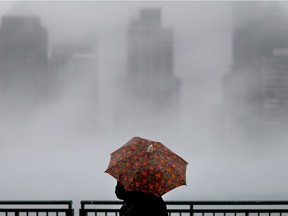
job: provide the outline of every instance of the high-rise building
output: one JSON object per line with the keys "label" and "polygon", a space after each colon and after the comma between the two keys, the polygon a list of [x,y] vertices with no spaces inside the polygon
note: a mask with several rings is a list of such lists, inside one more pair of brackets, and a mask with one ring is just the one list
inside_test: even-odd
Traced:
{"label": "high-rise building", "polygon": [[287,33],[288,33],[287,26],[287,20],[285,12],[279,2],[237,2],[233,3],[233,20],[234,21],[233,28],[233,39],[232,43],[233,49],[233,72],[244,70],[251,70],[252,68],[258,71],[263,61],[263,57],[268,57],[273,55],[273,50],[279,48],[286,47],[288,46]]}
{"label": "high-rise building", "polygon": [[288,125],[288,47],[282,50],[274,50],[274,53],[272,57],[265,59],[263,66],[263,102],[263,110],[264,122],[266,130],[265,132],[271,131],[277,127],[277,131],[273,132],[285,132]]}
{"label": "high-rise building", "polygon": [[[97,68],[96,47],[96,43],[95,39],[92,40],[85,40],[71,43],[64,43],[58,44],[51,49],[50,61],[51,71],[57,78],[53,85],[55,86],[54,90],[60,94],[65,92],[62,91],[70,85],[71,88],[75,88],[75,90],[82,90],[75,87],[78,85],[86,85],[81,80],[87,79],[86,84],[90,83],[92,88],[90,92],[87,92],[87,96],[91,94],[95,95],[97,91],[96,92],[97,83]],[[95,98],[94,98],[93,102],[96,103]]]}
{"label": "high-rise building", "polygon": [[129,23],[127,34],[127,65],[126,70],[122,78],[117,81],[123,91],[114,92],[113,111],[114,115],[113,117],[115,130],[125,130],[120,133],[135,131],[155,132],[157,127],[166,127],[171,124],[175,125],[177,120],[179,120],[180,96],[180,79],[175,75],[174,64],[174,41],[173,30],[164,26],[162,22],[162,12],[160,8],[142,8],[139,15]]}
{"label": "high-rise building", "polygon": [[287,97],[284,92],[288,92],[288,69],[287,65],[288,55],[288,20],[286,15],[280,2],[233,2],[234,15],[233,36],[232,45],[233,52],[232,72],[227,74],[224,79],[224,88],[228,119],[233,125],[237,125],[236,129],[242,132],[243,137],[263,138],[267,135],[274,134],[281,130],[281,124],[286,121],[288,114]]}
{"label": "high-rise building", "polygon": [[135,97],[141,100],[145,100],[147,105],[162,110],[171,106],[173,101],[176,101],[179,91],[179,79],[174,74],[174,49],[173,30],[162,26],[161,8],[145,8],[140,10],[140,17],[134,20],[130,23],[128,31],[127,50],[127,63],[128,89],[133,95]]}
{"label": "high-rise building", "polygon": [[48,38],[47,31],[41,24],[40,18],[32,13],[25,3],[18,3],[18,4],[1,17],[0,36],[0,73],[1,91],[6,91],[20,95],[27,94],[26,96],[44,91],[45,76],[47,75],[48,57]]}

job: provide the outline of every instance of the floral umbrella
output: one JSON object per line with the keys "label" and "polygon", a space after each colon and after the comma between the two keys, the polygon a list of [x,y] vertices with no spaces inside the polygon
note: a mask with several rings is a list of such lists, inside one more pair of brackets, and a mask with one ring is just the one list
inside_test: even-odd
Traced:
{"label": "floral umbrella", "polygon": [[116,151],[111,154],[111,159],[106,172],[115,178],[124,186],[127,191],[139,191],[147,193],[152,193],[157,196],[161,196],[171,190],[182,185],[186,185],[186,168],[188,163],[179,156],[167,148],[162,143],[137,137],[134,137]]}

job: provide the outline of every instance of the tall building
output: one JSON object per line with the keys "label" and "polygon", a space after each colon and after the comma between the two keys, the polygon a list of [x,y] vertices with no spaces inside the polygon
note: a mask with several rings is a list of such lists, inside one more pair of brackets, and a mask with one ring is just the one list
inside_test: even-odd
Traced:
{"label": "tall building", "polygon": [[[56,45],[51,48],[50,63],[51,73],[57,78],[54,81],[54,86],[55,94],[61,95],[63,93],[65,94],[68,88],[80,91],[79,86],[82,85],[86,85],[85,88],[89,88],[88,87],[87,83],[91,84],[91,88],[89,92],[86,93],[86,97],[91,94],[96,95],[97,93],[96,89],[97,87],[97,69],[96,46],[96,42],[94,37],[93,40],[85,40],[76,42],[62,43]],[[90,101],[96,103],[96,97]],[[82,81],[87,78],[86,82]]]}
{"label": "tall building", "polygon": [[180,85],[179,80],[174,74],[174,49],[173,30],[162,26],[161,9],[155,8],[146,8],[140,10],[140,17],[130,23],[127,38],[127,62],[128,90],[132,93],[134,97],[140,100],[144,100],[147,105],[163,111],[163,109],[169,108],[176,99],[179,93],[179,89]]}
{"label": "tall building", "polygon": [[47,31],[41,24],[40,18],[32,13],[25,3],[18,3],[18,4],[1,17],[0,36],[0,72],[1,92],[9,93],[9,96],[14,95],[24,96],[27,98],[31,96],[34,97],[36,93],[39,94],[43,93],[46,80],[48,61],[48,38]]}
{"label": "tall building", "polygon": [[288,82],[287,78],[288,74],[288,51],[288,20],[282,6],[283,2],[236,2],[231,4],[233,4],[234,20],[232,46],[233,52],[233,60],[231,73],[227,74],[224,79],[224,88],[228,120],[236,129],[241,132],[244,137],[256,139],[261,141],[261,138],[265,139],[272,134],[278,134],[282,127],[281,125],[288,116],[288,112],[287,99],[284,93],[288,92]]}
{"label": "tall building", "polygon": [[131,133],[137,131],[141,133],[146,132],[154,133],[161,127],[165,128],[169,125],[176,125],[175,121],[179,120],[180,98],[180,79],[175,75],[174,66],[174,38],[172,29],[163,26],[162,21],[162,11],[158,8],[141,8],[138,16],[129,23],[127,34],[127,51],[126,55],[127,65],[124,75],[116,80],[122,80],[115,82],[124,90],[114,92],[113,111],[114,115],[113,118],[115,131],[124,130],[119,134]]}
{"label": "tall building", "polygon": [[57,97],[64,98],[62,97],[68,98],[70,104],[73,108],[73,111],[79,112],[74,118],[79,125],[83,125],[87,131],[92,129],[95,133],[95,128],[99,127],[99,108],[100,104],[99,93],[98,68],[96,52],[96,37],[90,37],[80,41],[68,42],[63,42],[55,44],[51,47],[50,60],[50,72],[54,78],[49,86],[53,86],[53,90],[52,94],[56,99]]}
{"label": "tall building", "polygon": [[[263,116],[264,120],[263,122],[266,129],[265,133],[271,131],[275,134],[287,133],[286,130],[288,126],[288,47],[283,49],[274,50],[273,56],[264,60],[262,74],[263,72]],[[276,127],[278,131],[273,131]]]}

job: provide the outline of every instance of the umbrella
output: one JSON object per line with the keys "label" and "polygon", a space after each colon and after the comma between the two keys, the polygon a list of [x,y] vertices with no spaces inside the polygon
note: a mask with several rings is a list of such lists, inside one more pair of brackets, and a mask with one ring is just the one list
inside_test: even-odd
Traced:
{"label": "umbrella", "polygon": [[183,159],[165,146],[162,143],[137,137],[134,137],[117,150],[111,153],[111,159],[106,172],[118,180],[124,187],[128,191],[138,191],[148,193],[152,193],[157,196],[161,196],[171,190],[182,185],[186,185],[186,168],[188,163]]}

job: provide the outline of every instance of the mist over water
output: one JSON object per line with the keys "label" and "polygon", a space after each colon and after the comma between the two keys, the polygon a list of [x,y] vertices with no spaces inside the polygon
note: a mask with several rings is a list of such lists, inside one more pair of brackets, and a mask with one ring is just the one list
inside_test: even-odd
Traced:
{"label": "mist over water", "polygon": [[[26,2],[26,6],[41,18],[41,25],[47,29],[49,45],[49,57],[53,56],[53,50],[70,45],[89,44],[89,59],[81,63],[79,71],[71,61],[51,73],[48,93],[41,96],[39,100],[30,100],[29,94],[23,95],[9,91],[1,91],[0,107],[0,168],[1,172],[0,189],[0,200],[41,199],[70,199],[74,201],[94,199],[104,200],[116,199],[114,192],[116,180],[104,172],[108,165],[111,153],[135,136],[159,141],[184,158],[189,164],[187,170],[187,186],[182,186],[164,195],[164,199],[170,200],[271,199],[287,199],[287,184],[288,176],[285,169],[287,162],[286,154],[287,146],[275,143],[261,144],[248,141],[240,135],[227,134],[225,123],[225,105],[223,97],[223,76],[231,71],[232,59],[232,17],[231,2],[118,2]],[[126,94],[124,81],[127,70],[127,31],[131,21],[137,19],[141,8],[160,8],[162,13],[162,26],[172,29],[174,38],[174,75],[181,80],[179,96],[172,104],[173,111],[161,112],[146,107],[146,100],[138,99],[137,104]],[[0,12],[3,14],[18,3],[0,2]],[[116,120],[129,115],[133,116],[127,121]]]}

